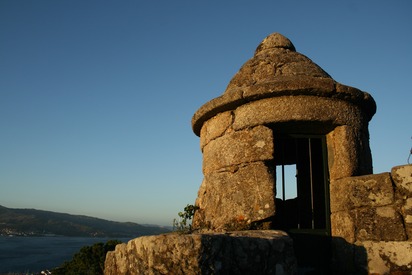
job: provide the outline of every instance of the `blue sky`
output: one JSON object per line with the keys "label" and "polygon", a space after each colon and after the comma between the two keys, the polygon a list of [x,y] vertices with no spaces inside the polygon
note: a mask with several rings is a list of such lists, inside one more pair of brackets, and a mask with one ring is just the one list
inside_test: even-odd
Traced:
{"label": "blue sky", "polygon": [[186,204],[194,202],[203,177],[199,138],[192,133],[190,121],[193,114],[201,105],[223,93],[228,83],[244,62],[253,56],[254,50],[263,38],[274,32],[282,33],[293,42],[298,51],[312,59],[337,81],[371,93],[377,103],[378,109],[370,124],[371,144],[375,173],[390,171],[391,167],[406,163],[412,143],[411,119],[412,37],[412,2],[407,0],[379,1],[169,1],[36,0],[0,0],[0,205],[16,208],[33,208],[93,216],[114,220],[169,225]]}

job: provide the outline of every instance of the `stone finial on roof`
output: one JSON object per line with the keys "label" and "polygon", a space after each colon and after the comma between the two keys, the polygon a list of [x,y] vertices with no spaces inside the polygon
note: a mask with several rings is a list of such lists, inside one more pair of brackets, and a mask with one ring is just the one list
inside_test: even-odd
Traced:
{"label": "stone finial on roof", "polygon": [[287,49],[292,51],[296,51],[294,46],[292,42],[289,39],[282,35],[278,33],[274,33],[268,36],[260,43],[255,52],[255,56],[258,53],[268,49],[279,48]]}
{"label": "stone finial on roof", "polygon": [[292,86],[304,82],[309,79],[308,83],[302,85],[309,88],[314,79],[318,81],[331,82],[332,78],[320,67],[307,57],[302,54],[295,51],[295,47],[290,40],[278,33],[274,33],[264,39],[257,48],[253,57],[244,64],[231,80],[226,89],[225,94],[235,93],[237,89],[241,89],[248,93],[255,93],[256,90],[277,91],[277,92],[290,90],[292,81]]}

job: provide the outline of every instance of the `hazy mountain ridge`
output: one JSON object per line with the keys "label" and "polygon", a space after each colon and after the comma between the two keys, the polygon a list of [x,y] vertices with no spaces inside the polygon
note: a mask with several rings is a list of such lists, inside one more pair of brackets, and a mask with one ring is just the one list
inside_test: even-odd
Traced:
{"label": "hazy mountain ridge", "polygon": [[93,217],[48,211],[32,209],[18,209],[8,208],[0,205],[0,235],[13,235],[36,236],[52,235],[73,236],[96,237],[136,237],[144,235],[154,235],[170,231],[166,228],[158,226],[144,226],[136,223],[128,222],[116,222]]}

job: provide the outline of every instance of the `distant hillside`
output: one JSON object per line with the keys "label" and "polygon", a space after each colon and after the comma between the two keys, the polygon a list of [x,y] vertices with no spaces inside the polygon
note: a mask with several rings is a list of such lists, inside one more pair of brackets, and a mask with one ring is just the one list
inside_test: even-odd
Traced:
{"label": "distant hillside", "polygon": [[32,236],[51,235],[74,236],[81,236],[88,237],[92,236],[101,237],[136,237],[146,235],[153,235],[168,232],[168,229],[157,226],[145,226],[135,223],[129,222],[125,223],[110,221],[102,219],[80,215],[76,215],[31,209],[13,209],[0,206],[0,235],[23,235]]}

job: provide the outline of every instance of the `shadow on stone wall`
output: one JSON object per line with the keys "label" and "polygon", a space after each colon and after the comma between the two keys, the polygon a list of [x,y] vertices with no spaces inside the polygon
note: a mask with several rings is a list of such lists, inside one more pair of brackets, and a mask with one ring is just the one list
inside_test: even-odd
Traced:
{"label": "shadow on stone wall", "polygon": [[333,237],[331,241],[331,274],[355,274],[364,275],[368,274],[368,267],[367,252],[364,247],[349,243],[345,239],[338,237]]}
{"label": "shadow on stone wall", "polygon": [[292,241],[288,236],[283,233],[276,233],[276,231],[249,231],[249,233],[241,237],[242,232],[231,233],[220,235],[202,235],[201,241],[202,245],[202,252],[199,261],[199,265],[202,275],[209,274],[296,274],[297,267],[292,246]]}
{"label": "shadow on stone wall", "polygon": [[117,245],[115,251],[107,252],[104,275],[170,274],[201,275],[218,274],[242,275],[255,274],[263,275],[268,274],[314,274],[318,275],[349,274],[368,274],[367,269],[366,250],[362,247],[350,244],[341,238],[334,238],[311,234],[293,234],[289,235],[282,231],[272,230],[252,230],[248,231],[221,232],[182,234],[175,233],[141,237],[131,240],[126,244]]}
{"label": "shadow on stone wall", "polygon": [[343,238],[320,235],[300,233],[289,233],[293,240],[294,251],[298,267],[298,274],[335,274],[339,275],[354,274],[359,275],[368,274],[367,267],[367,253],[364,247],[355,245],[347,242]]}

